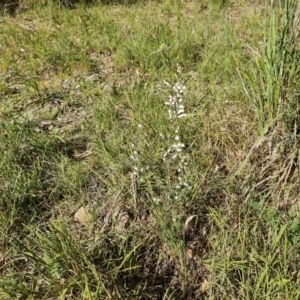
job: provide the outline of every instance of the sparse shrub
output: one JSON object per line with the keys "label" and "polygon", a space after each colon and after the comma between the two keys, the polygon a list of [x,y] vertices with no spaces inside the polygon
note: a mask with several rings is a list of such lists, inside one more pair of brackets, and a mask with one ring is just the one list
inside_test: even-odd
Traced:
{"label": "sparse shrub", "polygon": [[[185,108],[183,98],[183,94],[186,88],[183,84],[177,83],[173,86],[166,82],[165,85],[169,88],[171,93],[165,103],[167,108],[169,123],[169,131],[166,137],[163,133],[159,133],[160,138],[166,143],[167,149],[160,151],[162,152],[160,169],[166,171],[155,176],[161,177],[162,174],[168,174],[169,178],[162,178],[165,185],[164,192],[165,194],[161,196],[171,202],[178,201],[183,201],[184,193],[192,188],[187,180],[188,162],[188,158],[185,152],[185,145],[182,140],[182,132],[181,124],[182,118],[186,117]],[[148,176],[143,173],[149,171],[154,172],[161,172],[158,170],[148,170],[150,169],[149,165],[142,166],[142,154],[137,148],[137,143],[132,143],[132,151],[133,155],[131,157],[133,164],[133,174],[137,177],[139,182],[144,182]],[[161,201],[161,197],[158,195],[153,195],[154,200],[157,204]],[[139,128],[143,128],[143,124],[139,124]]]}

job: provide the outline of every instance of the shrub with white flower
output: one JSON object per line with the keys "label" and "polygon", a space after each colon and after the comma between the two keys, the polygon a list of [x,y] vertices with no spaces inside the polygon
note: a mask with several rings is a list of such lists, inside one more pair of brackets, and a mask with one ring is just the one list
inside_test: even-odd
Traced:
{"label": "shrub with white flower", "polygon": [[187,169],[187,157],[184,151],[185,145],[182,141],[181,136],[181,132],[180,119],[186,116],[184,104],[182,97],[186,88],[183,84],[177,83],[172,87],[168,82],[165,82],[166,85],[171,88],[171,94],[165,104],[168,108],[169,120],[171,125],[171,129],[170,138],[172,142],[171,146],[167,150],[163,155],[163,161],[168,163],[176,168],[177,176],[177,182],[175,188],[174,196],[174,200],[178,200],[180,195],[186,190],[190,190],[191,186],[190,185],[185,178]]}
{"label": "shrub with white flower", "polygon": [[[186,179],[187,175],[187,164],[188,166],[187,156],[185,152],[185,145],[182,141],[181,134],[181,128],[182,118],[186,116],[183,98],[183,95],[186,88],[183,84],[177,83],[172,87],[168,82],[164,82],[170,89],[171,93],[168,97],[168,99],[165,103],[168,109],[169,123],[170,121],[169,133],[167,138],[161,133],[159,133],[160,138],[170,144],[166,151],[163,151],[162,159],[166,169],[172,170],[172,174],[175,174],[176,178],[168,181],[171,185],[166,188],[167,191],[165,195],[169,201],[176,201],[181,199],[192,188]],[[149,166],[144,167],[142,163],[142,156],[138,151],[136,146],[133,142],[131,145],[132,153],[131,157],[132,165],[132,178],[140,183],[144,182],[145,172],[149,170]],[[161,198],[157,196],[158,197],[153,197],[153,201],[156,205],[161,203]],[[142,128],[142,125],[138,124],[138,128]]]}
{"label": "shrub with white flower", "polygon": [[[133,142],[131,145],[132,150],[132,154],[130,157],[132,161],[132,167],[133,171],[132,174],[136,176],[139,180],[141,182],[145,181],[142,175],[149,169],[149,166],[148,165],[144,167],[141,160],[140,159],[140,153],[136,150],[137,148],[135,144]],[[140,126],[139,128],[141,128]]]}

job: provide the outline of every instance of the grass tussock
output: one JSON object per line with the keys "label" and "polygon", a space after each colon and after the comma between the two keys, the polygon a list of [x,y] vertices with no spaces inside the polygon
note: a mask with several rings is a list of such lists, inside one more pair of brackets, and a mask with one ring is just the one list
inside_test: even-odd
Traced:
{"label": "grass tussock", "polygon": [[270,4],[259,1],[216,1],[109,3],[102,2],[21,1],[9,12],[9,1],[0,4],[2,16],[0,23],[0,98],[0,165],[0,299],[299,299],[299,256],[300,246],[299,197],[299,7],[296,0]]}

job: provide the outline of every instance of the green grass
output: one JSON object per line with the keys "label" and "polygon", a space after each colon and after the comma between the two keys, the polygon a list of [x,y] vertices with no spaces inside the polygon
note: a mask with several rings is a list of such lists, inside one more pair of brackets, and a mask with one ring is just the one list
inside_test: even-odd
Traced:
{"label": "green grass", "polygon": [[[296,2],[289,1],[272,9],[267,1],[172,1],[105,3],[96,0],[88,4],[78,3],[72,9],[51,1],[38,2],[28,0],[22,1],[14,13],[4,9],[0,24],[0,229],[0,299],[300,299],[299,276],[300,227],[299,218],[299,111],[298,104],[299,60],[298,38],[292,28]],[[182,92],[176,83],[186,87]]]}

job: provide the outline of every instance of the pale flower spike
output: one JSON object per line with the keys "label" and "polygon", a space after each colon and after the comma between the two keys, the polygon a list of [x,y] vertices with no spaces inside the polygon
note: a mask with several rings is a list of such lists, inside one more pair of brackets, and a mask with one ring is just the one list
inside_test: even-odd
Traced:
{"label": "pale flower spike", "polygon": [[186,88],[183,84],[177,83],[172,87],[169,83],[165,82],[166,85],[171,88],[172,94],[168,96],[168,101],[165,102],[165,105],[168,106],[168,113],[170,122],[174,127],[172,131],[171,138],[173,135],[174,142],[167,150],[163,155],[162,158],[164,162],[168,161],[176,166],[176,170],[178,175],[173,197],[174,201],[180,199],[179,195],[182,191],[186,190],[190,190],[192,187],[185,181],[184,177],[186,174],[188,164],[186,155],[184,153],[185,144],[181,142],[180,125],[179,119],[186,116],[184,103],[182,96]]}

